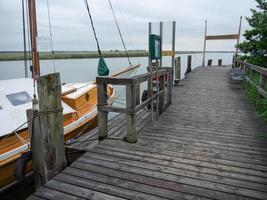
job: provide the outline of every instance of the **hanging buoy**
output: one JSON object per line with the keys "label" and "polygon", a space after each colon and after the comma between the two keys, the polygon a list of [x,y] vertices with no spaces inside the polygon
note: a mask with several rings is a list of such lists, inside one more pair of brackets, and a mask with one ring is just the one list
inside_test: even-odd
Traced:
{"label": "hanging buoy", "polygon": [[101,76],[108,76],[109,74],[109,70],[103,57],[100,56],[98,64],[98,75]]}
{"label": "hanging buoy", "polygon": [[30,185],[34,183],[34,181],[33,176],[26,176],[26,171],[27,165],[32,159],[32,153],[31,151],[27,151],[29,152],[24,153],[17,159],[15,167],[15,177],[18,182],[22,184]]}

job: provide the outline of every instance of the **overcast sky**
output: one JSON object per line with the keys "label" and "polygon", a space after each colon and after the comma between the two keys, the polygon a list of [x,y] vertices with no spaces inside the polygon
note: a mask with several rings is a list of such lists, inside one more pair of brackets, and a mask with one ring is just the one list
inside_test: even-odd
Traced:
{"label": "overcast sky", "polygon": [[[175,20],[177,24],[176,35],[176,50],[202,50],[203,46],[204,22],[206,18],[208,21],[208,34],[224,34],[237,33],[240,16],[250,16],[250,8],[254,8],[256,4],[254,0],[111,0],[123,34],[127,45],[128,49],[147,49],[147,42],[148,22],[153,21],[153,32],[158,33],[158,21],[164,21],[164,49],[168,49],[171,39],[170,29],[171,21]],[[84,4],[84,0],[49,0],[50,7],[54,50],[96,50],[96,47],[91,28],[87,12]],[[23,50],[23,42],[21,0],[0,0],[0,51],[4,51]],[[101,48],[104,50],[117,49],[123,49],[108,2],[108,0],[88,0],[90,6]],[[38,34],[43,44],[39,46],[44,50],[48,50],[45,39],[49,37],[48,15],[47,8],[47,0],[36,0],[37,5],[38,27]],[[207,45],[207,50],[234,50],[235,41],[209,41]],[[242,32],[249,28],[244,18],[242,26]]]}

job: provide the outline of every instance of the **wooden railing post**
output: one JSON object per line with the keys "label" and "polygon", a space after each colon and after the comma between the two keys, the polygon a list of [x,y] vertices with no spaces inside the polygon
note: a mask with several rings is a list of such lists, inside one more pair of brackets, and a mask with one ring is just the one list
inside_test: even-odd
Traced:
{"label": "wooden railing post", "polygon": [[[108,113],[107,111],[103,111],[100,109],[98,109],[98,119],[99,135],[98,137],[99,141],[100,141],[108,137]],[[107,92],[107,85],[105,84],[98,83],[97,86],[97,94],[98,106],[103,106],[107,105],[107,99],[108,101]]]}
{"label": "wooden railing post", "polygon": [[137,141],[137,137],[136,118],[136,113],[133,111],[136,105],[136,91],[135,84],[133,85],[126,85],[126,108],[127,112],[126,116],[127,122],[127,136],[125,137],[125,141],[129,143],[136,143]]}
{"label": "wooden railing post", "polygon": [[[165,95],[164,93],[160,95],[159,98],[159,114],[160,116],[163,112],[165,108]],[[160,91],[164,90],[165,82],[164,74],[163,76],[162,74],[159,78],[159,91]]]}
{"label": "wooden railing post", "polygon": [[135,85],[136,93],[136,105],[139,105],[140,103],[140,83],[138,83]]}
{"label": "wooden railing post", "polygon": [[28,110],[27,113],[28,120],[30,121],[28,128],[31,135],[31,148],[33,156],[33,165],[35,180],[35,185],[37,189],[39,188],[47,182],[54,176],[62,170],[66,165],[65,150],[64,146],[63,123],[63,109],[61,103],[61,86],[60,77],[59,73],[42,76],[37,79],[37,87],[39,102],[39,111],[33,110]]}
{"label": "wooden railing post", "polygon": [[166,106],[167,108],[170,104],[171,106],[172,100],[172,82],[173,84],[172,70],[170,70],[168,74],[167,87],[167,99]]}
{"label": "wooden railing post", "polygon": [[[260,102],[259,102],[262,97],[267,98],[266,84],[267,80],[267,69],[256,65],[254,65],[238,59],[236,59],[237,66],[238,64],[241,70],[242,69],[244,73],[245,80],[250,84],[255,87],[256,87],[257,91],[256,104],[257,107],[260,106]],[[260,75],[260,79],[258,82],[258,75]]]}
{"label": "wooden railing post", "polygon": [[[267,77],[262,74],[261,74],[260,78],[259,87],[261,90],[265,91],[265,86],[267,81]],[[262,96],[259,91],[257,95],[256,106],[259,107],[259,102],[262,97]]]}

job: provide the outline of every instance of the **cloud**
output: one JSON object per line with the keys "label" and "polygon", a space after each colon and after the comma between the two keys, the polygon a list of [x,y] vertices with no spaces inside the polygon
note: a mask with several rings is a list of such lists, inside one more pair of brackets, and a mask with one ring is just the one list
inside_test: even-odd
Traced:
{"label": "cloud", "polygon": [[[178,1],[174,0],[111,0],[123,34],[129,49],[147,49],[147,38],[148,22],[152,21],[155,28],[157,29],[156,22],[161,21],[169,21],[164,26],[165,46],[168,47],[170,43],[170,21],[176,20],[177,24],[176,39],[176,50],[201,50],[203,45],[204,20],[208,19],[208,34],[225,34],[237,32],[239,20],[239,16],[250,16],[250,8],[254,8],[256,4],[254,0],[195,0]],[[53,39],[55,50],[96,50],[96,47],[87,12],[83,0],[49,0],[50,5]],[[0,1],[0,51],[23,50],[21,1]],[[111,49],[122,49],[121,43],[108,2],[108,0],[88,0],[94,20],[95,26],[101,47],[106,50]],[[43,37],[49,37],[49,32],[47,8],[46,0],[36,0],[37,4],[38,28],[38,34]],[[217,41],[208,43],[208,50],[233,50],[235,42],[223,42]],[[250,28],[244,19],[242,30]]]}

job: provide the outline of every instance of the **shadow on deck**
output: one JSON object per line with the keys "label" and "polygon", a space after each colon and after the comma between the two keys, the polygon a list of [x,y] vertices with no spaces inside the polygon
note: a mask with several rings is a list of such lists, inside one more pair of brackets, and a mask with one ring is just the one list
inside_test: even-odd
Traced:
{"label": "shadow on deck", "polygon": [[[183,87],[174,87],[172,103],[160,117],[158,121],[148,125],[139,133],[138,142],[134,144],[129,144],[120,140],[105,140],[92,148],[80,145],[80,149],[88,149],[85,154],[51,180],[41,189],[28,199],[154,199],[267,199],[267,139],[261,136],[267,133],[267,125],[256,116],[254,106],[250,104],[243,91],[230,83],[228,73],[230,68],[198,68],[192,72],[189,78],[182,82]],[[122,130],[118,120],[118,124],[114,123],[113,130]],[[121,135],[114,132],[115,136]]]}

